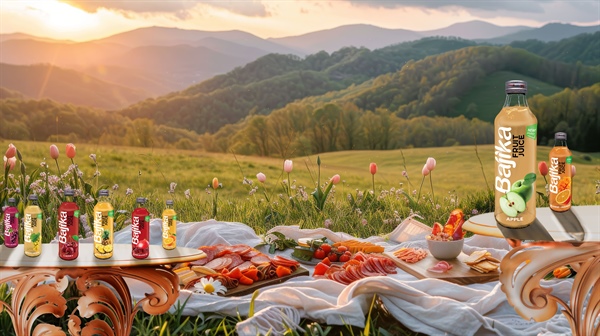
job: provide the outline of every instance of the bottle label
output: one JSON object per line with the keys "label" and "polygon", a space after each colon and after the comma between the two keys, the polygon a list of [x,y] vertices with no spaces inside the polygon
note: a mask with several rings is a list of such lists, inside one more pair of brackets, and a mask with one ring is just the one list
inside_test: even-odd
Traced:
{"label": "bottle label", "polygon": [[495,156],[496,166],[494,185],[496,197],[495,216],[497,221],[501,224],[508,227],[521,227],[529,225],[535,218],[535,196],[534,198],[536,176],[535,171],[535,151],[537,131],[537,124],[527,126],[515,127],[502,126],[497,127],[495,137]]}
{"label": "bottle label", "polygon": [[4,227],[4,237],[5,245],[9,247],[16,247],[18,244],[18,212],[12,215],[6,212],[3,219]]}
{"label": "bottle label", "polygon": [[24,241],[27,243],[31,243],[31,236],[33,232],[32,225],[32,221],[31,214],[27,214],[26,212],[24,219]]}
{"label": "bottle label", "polygon": [[67,242],[67,237],[69,233],[69,230],[67,222],[68,220],[68,213],[65,211],[60,211],[59,214],[59,219],[58,223],[59,229],[59,243],[66,244]]}
{"label": "bottle label", "polygon": [[564,211],[569,209],[571,205],[571,189],[572,191],[571,168],[572,156],[553,156],[551,151],[550,160],[550,165],[548,173],[550,180],[548,186],[550,208],[557,211]]}

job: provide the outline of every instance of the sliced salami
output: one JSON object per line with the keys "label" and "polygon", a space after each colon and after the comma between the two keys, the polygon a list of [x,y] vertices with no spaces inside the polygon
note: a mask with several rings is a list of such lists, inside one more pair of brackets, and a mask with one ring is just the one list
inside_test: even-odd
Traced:
{"label": "sliced salami", "polygon": [[257,265],[259,265],[272,262],[271,261],[271,259],[267,256],[263,254],[259,254],[259,255],[252,257],[250,261],[254,264]]}
{"label": "sliced salami", "polygon": [[244,271],[248,269],[252,266],[254,266],[255,265],[251,263],[253,262],[248,261],[244,261],[244,262],[236,267],[240,269],[240,271]]}
{"label": "sliced salami", "polygon": [[219,271],[226,268],[231,264],[232,260],[231,258],[227,257],[221,257],[213,260],[205,264],[204,266],[208,268],[212,269],[216,271]]}
{"label": "sliced salami", "polygon": [[216,248],[213,246],[203,246],[198,249],[201,250],[207,255],[206,260],[207,258],[209,262],[210,261],[214,259],[217,251],[216,252]]}
{"label": "sliced salami", "polygon": [[241,255],[243,260],[250,260],[254,257],[263,254],[263,253],[255,249],[251,249],[246,252],[242,254]]}
{"label": "sliced salami", "polygon": [[230,269],[232,269],[239,265],[240,265],[244,262],[241,257],[237,254],[233,253],[229,254],[228,254],[224,257],[230,258],[232,261],[230,265],[227,267]]}
{"label": "sliced salami", "polygon": [[209,262],[208,256],[207,258],[205,258],[193,261],[194,262],[190,262],[191,265],[196,266],[203,266]]}
{"label": "sliced salami", "polygon": [[237,254],[242,255],[249,251],[251,251],[253,248],[250,246],[243,244],[237,244],[239,245],[234,245],[229,248],[230,251]]}

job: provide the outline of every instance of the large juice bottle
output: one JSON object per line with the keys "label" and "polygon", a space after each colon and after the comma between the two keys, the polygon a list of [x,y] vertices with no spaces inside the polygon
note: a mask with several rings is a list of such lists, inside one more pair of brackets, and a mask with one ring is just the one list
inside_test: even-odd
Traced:
{"label": "large juice bottle", "polygon": [[506,96],[504,106],[495,119],[494,123],[495,137],[494,143],[495,157],[495,218],[498,224],[510,228],[521,228],[529,225],[536,219],[536,200],[534,196],[536,175],[537,129],[537,119],[529,109],[526,97],[527,89],[527,82],[518,80],[506,81],[505,88]]}
{"label": "large juice bottle", "polygon": [[67,200],[61,204],[58,209],[58,229],[59,251],[59,257],[64,260],[73,260],[77,258],[79,253],[79,247],[78,243],[79,235],[79,208],[74,199],[74,190],[68,189],[63,192]]}
{"label": "large juice bottle", "polygon": [[148,257],[149,253],[150,229],[150,213],[144,206],[146,199],[143,197],[138,197],[136,201],[137,203],[137,208],[133,211],[132,216],[131,233],[132,231],[132,257],[139,259],[144,259]]}
{"label": "large juice bottle", "polygon": [[4,245],[9,248],[13,248],[18,246],[19,240],[19,212],[16,206],[16,202],[15,198],[8,198],[8,206],[5,210],[3,214],[3,223],[4,241]]}
{"label": "large juice bottle", "polygon": [[550,179],[549,186],[549,205],[552,210],[562,212],[570,209],[572,196],[572,178],[571,173],[572,154],[567,145],[567,134],[563,132],[557,132],[555,135],[555,144],[549,155],[549,175]]}
{"label": "large juice bottle", "polygon": [[108,199],[108,190],[103,189],[99,191],[99,200],[94,209],[94,254],[96,258],[103,259],[111,258],[113,254],[113,232],[114,210]]}
{"label": "large juice bottle", "polygon": [[30,257],[36,257],[41,254],[42,242],[42,212],[38,204],[38,196],[34,194],[29,196],[29,205],[25,208],[24,213],[23,226],[24,224],[24,254]]}
{"label": "large juice bottle", "polygon": [[166,207],[162,214],[162,245],[164,249],[170,250],[176,248],[176,228],[177,216],[175,211],[173,208],[173,200],[166,200]]}

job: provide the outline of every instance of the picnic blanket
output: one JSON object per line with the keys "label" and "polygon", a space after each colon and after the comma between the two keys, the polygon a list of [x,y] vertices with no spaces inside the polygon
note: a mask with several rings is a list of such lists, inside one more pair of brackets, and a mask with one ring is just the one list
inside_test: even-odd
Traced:
{"label": "picnic blanket", "polygon": [[[377,294],[394,318],[413,331],[433,335],[567,335],[571,334],[567,320],[559,312],[550,320],[542,322],[527,321],[521,318],[508,303],[498,281],[465,286],[434,279],[420,280],[398,268],[398,274],[363,279],[346,286],[330,280],[304,276],[293,278],[283,283],[262,288],[255,302],[255,316],[238,324],[237,331],[240,335],[256,335],[261,327],[275,326],[277,321],[289,325],[293,322],[298,323],[300,318],[306,318],[330,325],[351,325],[363,327],[373,295]],[[210,221],[178,223],[177,229],[178,245],[196,248],[203,245],[226,244],[244,244],[255,246],[263,240],[249,227],[242,223]],[[239,297],[225,297],[198,294],[183,289],[178,300],[182,303],[187,301],[182,314],[194,316],[206,312],[215,312],[235,316],[247,316],[251,295]],[[476,249],[485,248],[497,258],[502,258],[510,248],[504,239],[479,236],[465,239],[463,251],[467,254]],[[311,237],[326,237],[334,242],[352,238],[349,234],[325,229],[302,230],[297,226],[279,226],[270,230],[283,233],[290,238]],[[423,235],[406,236],[407,241],[400,243],[380,237],[371,237],[365,240],[379,243],[389,252],[405,246],[427,247]],[[551,288],[554,294],[566,302],[569,298],[572,279],[546,281],[543,286]],[[160,219],[151,220],[151,245],[160,245]],[[115,233],[115,243],[131,243],[130,227]],[[134,300],[143,298],[145,289],[141,284],[130,283]],[[284,256],[291,256],[291,250],[277,252]],[[314,267],[302,265],[313,273]]]}

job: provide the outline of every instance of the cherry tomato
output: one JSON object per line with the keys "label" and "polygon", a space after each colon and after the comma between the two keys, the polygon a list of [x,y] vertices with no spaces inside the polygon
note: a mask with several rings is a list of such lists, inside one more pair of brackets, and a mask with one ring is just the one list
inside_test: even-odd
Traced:
{"label": "cherry tomato", "polygon": [[352,256],[352,251],[351,253],[348,249],[348,251],[344,252],[345,255]]}
{"label": "cherry tomato", "polygon": [[333,262],[339,261],[338,260],[338,255],[336,253],[332,252],[330,252],[328,256],[328,259]]}
{"label": "cherry tomato", "polygon": [[347,251],[349,249],[345,246],[342,245],[337,247],[337,251],[343,253]]}
{"label": "cherry tomato", "polygon": [[319,248],[314,252],[313,257],[316,259],[321,259],[325,258],[326,254],[323,250]]}
{"label": "cherry tomato", "polygon": [[350,255],[346,254],[344,254],[340,256],[339,259],[340,262],[346,262],[350,260]]}
{"label": "cherry tomato", "polygon": [[325,251],[326,254],[329,254],[330,253],[332,248],[330,244],[324,243],[326,244],[323,244],[319,247],[324,251]]}

